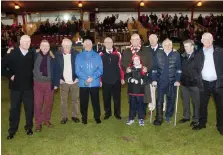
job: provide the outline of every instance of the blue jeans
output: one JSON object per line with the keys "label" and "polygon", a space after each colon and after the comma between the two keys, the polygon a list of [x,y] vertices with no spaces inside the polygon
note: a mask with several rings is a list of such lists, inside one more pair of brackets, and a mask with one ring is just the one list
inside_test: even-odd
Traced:
{"label": "blue jeans", "polygon": [[138,119],[143,119],[144,117],[144,96],[135,96],[129,95],[129,120],[134,120],[135,117],[137,112],[138,112]]}
{"label": "blue jeans", "polygon": [[176,88],[177,88],[173,83],[169,83],[165,82],[166,83],[162,83],[158,84],[158,98],[157,107],[163,107],[164,100],[164,96],[166,93],[167,99],[167,104],[165,116],[167,118],[171,118],[173,116],[175,105],[176,92]]}

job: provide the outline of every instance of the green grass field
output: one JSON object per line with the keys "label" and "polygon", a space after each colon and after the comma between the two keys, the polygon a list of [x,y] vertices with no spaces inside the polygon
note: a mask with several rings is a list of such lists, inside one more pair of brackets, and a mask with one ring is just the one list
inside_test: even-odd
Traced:
{"label": "green grass field", "polygon": [[[60,124],[60,101],[58,91],[55,95],[55,100],[52,115],[52,122],[55,126],[51,129],[43,127],[42,132],[38,133],[34,132],[33,136],[27,136],[24,131],[25,119],[23,107],[22,108],[21,119],[18,132],[12,140],[6,140],[8,127],[9,108],[10,106],[8,84],[7,80],[2,79],[1,117],[2,133],[1,141],[2,143],[2,155],[223,155],[223,138],[216,129],[215,124],[216,120],[215,109],[212,99],[209,105],[209,118],[207,128],[200,131],[193,131],[189,126],[189,122],[185,124],[178,124],[174,128],[173,123],[169,124],[163,123],[161,127],[156,127],[149,123],[149,118],[145,122],[145,127],[140,127],[137,122],[131,126],[125,125],[128,114],[128,105],[126,91],[126,87],[123,87],[122,92],[122,120],[117,120],[113,117],[105,121],[103,119],[103,111],[102,98],[101,96],[102,124],[97,125],[93,119],[92,106],[89,106],[89,117],[88,124],[84,125],[80,123],[76,124],[70,120],[64,125]],[[181,98],[179,104],[178,121],[182,116],[182,109]]]}

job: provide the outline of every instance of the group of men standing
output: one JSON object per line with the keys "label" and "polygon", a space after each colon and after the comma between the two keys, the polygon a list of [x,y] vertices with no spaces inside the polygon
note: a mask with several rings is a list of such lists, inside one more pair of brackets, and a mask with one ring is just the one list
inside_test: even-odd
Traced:
{"label": "group of men standing", "polygon": [[[190,121],[190,97],[192,98],[193,108],[193,114],[191,126],[195,130],[199,130],[206,127],[207,119],[207,108],[210,96],[213,95],[216,106],[217,128],[221,135],[223,135],[223,63],[220,58],[223,58],[223,50],[217,47],[213,46],[213,36],[209,33],[204,33],[201,40],[204,46],[202,50],[195,53],[194,48],[194,44],[192,40],[187,40],[184,42],[185,52],[182,56],[173,49],[173,45],[171,40],[167,39],[163,41],[162,46],[159,45],[157,36],[153,34],[149,36],[150,46],[146,47],[141,44],[140,36],[137,34],[133,34],[130,41],[131,43],[122,56],[118,50],[114,48],[112,39],[108,37],[104,40],[105,49],[98,54],[92,49],[92,41],[87,39],[83,42],[83,49],[80,53],[73,49],[71,40],[65,38],[62,43],[62,50],[53,54],[50,50],[50,43],[46,40],[41,41],[40,50],[31,50],[30,47],[31,40],[29,36],[25,35],[20,38],[20,46],[11,51],[2,59],[2,67],[6,70],[5,75],[10,79],[11,103],[8,135],[7,139],[12,139],[17,131],[20,118],[20,110],[21,102],[23,102],[25,111],[26,121],[25,130],[27,135],[32,135],[33,121],[33,115],[35,119],[36,131],[40,132],[42,128],[42,124],[48,127],[54,127],[50,122],[51,111],[52,111],[54,89],[60,88],[61,110],[61,124],[66,124],[68,120],[68,96],[71,95],[72,105],[72,115],[71,119],[76,123],[80,121],[78,117],[78,105],[80,101],[81,120],[83,124],[87,124],[89,95],[90,95],[93,107],[94,114],[94,118],[97,124],[101,123],[100,116],[101,116],[99,96],[99,88],[102,87],[104,107],[105,114],[104,119],[108,119],[112,116],[111,105],[111,97],[113,97],[114,105],[114,115],[118,120],[122,119],[121,114],[121,85],[128,84],[129,118],[126,124],[130,125],[134,122],[135,112],[137,107],[139,118],[139,125],[144,126],[142,115],[146,115],[146,110],[148,105],[152,111],[156,106],[156,116],[153,125],[161,125],[163,121],[163,104],[166,93],[167,102],[165,120],[169,123],[173,115],[174,111],[177,88],[182,84],[183,118],[180,123]],[[151,90],[154,86],[157,88],[157,96],[155,99]],[[157,101],[155,106],[152,102],[152,99]],[[42,106],[44,102],[44,112],[42,112]]]}

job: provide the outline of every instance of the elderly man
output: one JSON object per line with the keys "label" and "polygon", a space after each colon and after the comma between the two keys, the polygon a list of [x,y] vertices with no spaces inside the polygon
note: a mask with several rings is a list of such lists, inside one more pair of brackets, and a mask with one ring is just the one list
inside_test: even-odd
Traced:
{"label": "elderly man", "polygon": [[201,88],[201,81],[199,69],[199,65],[197,64],[197,60],[196,58],[197,54],[194,50],[194,42],[191,40],[187,40],[183,42],[186,53],[182,54],[182,70],[181,81],[183,108],[183,118],[178,122],[183,123],[190,121],[191,116],[190,115],[191,111],[190,110],[190,98],[192,99],[193,109],[193,114],[192,121],[190,125],[190,126],[194,127],[198,125],[199,124],[199,120],[200,100],[200,92],[199,88]]}
{"label": "elderly man", "polygon": [[110,37],[106,37],[104,41],[105,48],[104,50],[100,52],[101,58],[102,56],[103,68],[103,74],[101,78],[102,80],[101,84],[102,86],[105,115],[104,119],[110,119],[108,118],[112,115],[111,108],[111,96],[113,96],[114,106],[114,115],[117,119],[121,119],[121,92],[121,83],[122,85],[125,83],[124,78],[124,72],[122,71],[121,64],[121,55],[119,51],[113,47],[113,41]]}
{"label": "elderly man", "polygon": [[71,119],[76,123],[80,121],[78,117],[78,111],[79,97],[79,93],[78,80],[77,76],[75,72],[75,63],[76,55],[80,52],[76,52],[78,51],[72,49],[72,41],[69,39],[64,38],[62,42],[62,51],[56,52],[56,58],[58,64],[60,64],[56,66],[60,67],[56,70],[58,70],[59,77],[57,81],[57,85],[61,84],[60,85],[60,89],[61,107],[61,113],[62,117],[61,124],[66,124],[68,120],[68,98],[69,94],[71,95],[72,109],[72,115]]}
{"label": "elderly man", "polygon": [[154,66],[152,72],[152,85],[158,87],[158,101],[156,107],[156,118],[154,122],[154,125],[161,125],[163,120],[163,111],[162,109],[164,100],[164,96],[166,93],[167,97],[167,105],[165,117],[166,117],[166,121],[169,123],[174,111],[174,107],[176,92],[176,86],[180,86],[181,66],[180,56],[179,53],[173,51],[172,46],[172,41],[168,39],[167,39],[163,41],[162,45],[164,49],[163,51],[158,51],[155,56],[154,59]]}
{"label": "elderly man", "polygon": [[[162,45],[161,47],[158,43],[158,38],[156,34],[151,34],[149,37],[149,44],[150,42],[149,50],[153,53],[153,57],[155,56],[158,51],[163,50]],[[145,87],[150,87],[151,93],[151,99],[152,99],[151,103],[149,103],[149,107],[148,105],[150,111],[153,111],[155,108],[155,101],[156,99],[154,98],[155,88],[154,90],[151,84],[146,84],[148,85]],[[150,83],[152,83],[152,77],[153,76],[149,75],[149,79]],[[146,104],[145,105],[145,116],[146,114],[147,105],[148,103]]]}
{"label": "elderly man", "polygon": [[[153,63],[153,57],[152,52],[149,51],[148,47],[145,47],[141,45],[141,43],[140,36],[137,34],[133,34],[130,41],[131,43],[130,48],[126,49],[123,54],[122,61],[122,66],[123,70],[127,73],[131,72],[131,70],[129,66],[132,62],[132,57],[133,55],[137,55],[140,56],[143,66],[145,66],[143,70],[143,72],[147,72],[150,73],[152,69]],[[145,87],[144,103],[150,103],[151,101],[150,85],[149,87],[148,83]]]}
{"label": "elderly man", "polygon": [[200,114],[199,125],[193,128],[195,130],[199,130],[203,128],[206,128],[208,109],[208,103],[211,95],[213,95],[214,100],[216,107],[216,112],[217,122],[216,126],[221,135],[223,135],[223,60],[222,62],[223,54],[223,49],[218,47],[213,46],[213,36],[209,33],[204,33],[202,36],[201,42],[203,43],[203,48],[199,53],[199,60],[198,60],[200,68],[203,84],[203,88],[201,89],[200,98]]}
{"label": "elderly man", "polygon": [[13,138],[16,133],[18,129],[20,119],[21,103],[22,101],[24,105],[24,106],[26,121],[25,130],[27,135],[32,135],[33,133],[32,129],[33,127],[33,115],[34,111],[33,82],[33,71],[34,61],[33,61],[35,56],[33,51],[30,48],[31,38],[27,35],[23,35],[20,39],[20,46],[5,56],[2,60],[2,66],[3,68],[7,68],[6,76],[10,79],[10,97],[11,103],[9,121],[10,121],[9,126],[9,131],[8,129],[9,134],[7,138],[8,140]]}
{"label": "elderly man", "polygon": [[89,95],[91,96],[91,100],[93,107],[94,114],[94,118],[97,124],[101,124],[100,115],[101,115],[100,110],[99,93],[100,81],[100,77],[103,73],[103,66],[101,58],[99,54],[92,50],[92,41],[88,39],[86,39],[83,44],[83,51],[77,55],[75,63],[75,67],[76,75],[77,75],[79,79],[80,95],[80,106],[82,118],[82,122],[83,124],[87,124],[88,113],[88,109]]}
{"label": "elderly man", "polygon": [[[33,72],[34,76],[34,115],[36,127],[34,131],[39,132],[42,130],[42,124],[43,124],[50,128],[54,126],[50,123],[52,108],[53,105],[54,89],[57,89],[59,85],[60,84],[56,85],[56,79],[58,78],[57,73],[55,56],[53,54],[50,50],[50,45],[48,41],[46,40],[42,40],[40,44],[40,51],[37,50],[37,52],[35,56],[34,68]],[[42,113],[43,105],[44,103],[44,110]]]}

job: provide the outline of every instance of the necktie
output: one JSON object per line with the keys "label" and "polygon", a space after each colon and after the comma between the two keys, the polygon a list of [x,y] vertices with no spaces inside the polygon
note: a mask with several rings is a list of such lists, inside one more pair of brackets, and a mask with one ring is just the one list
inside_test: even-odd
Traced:
{"label": "necktie", "polygon": [[136,48],[134,48],[134,51],[137,52],[139,50]]}
{"label": "necktie", "polygon": [[187,58],[189,59],[190,58],[190,54],[187,54]]}

